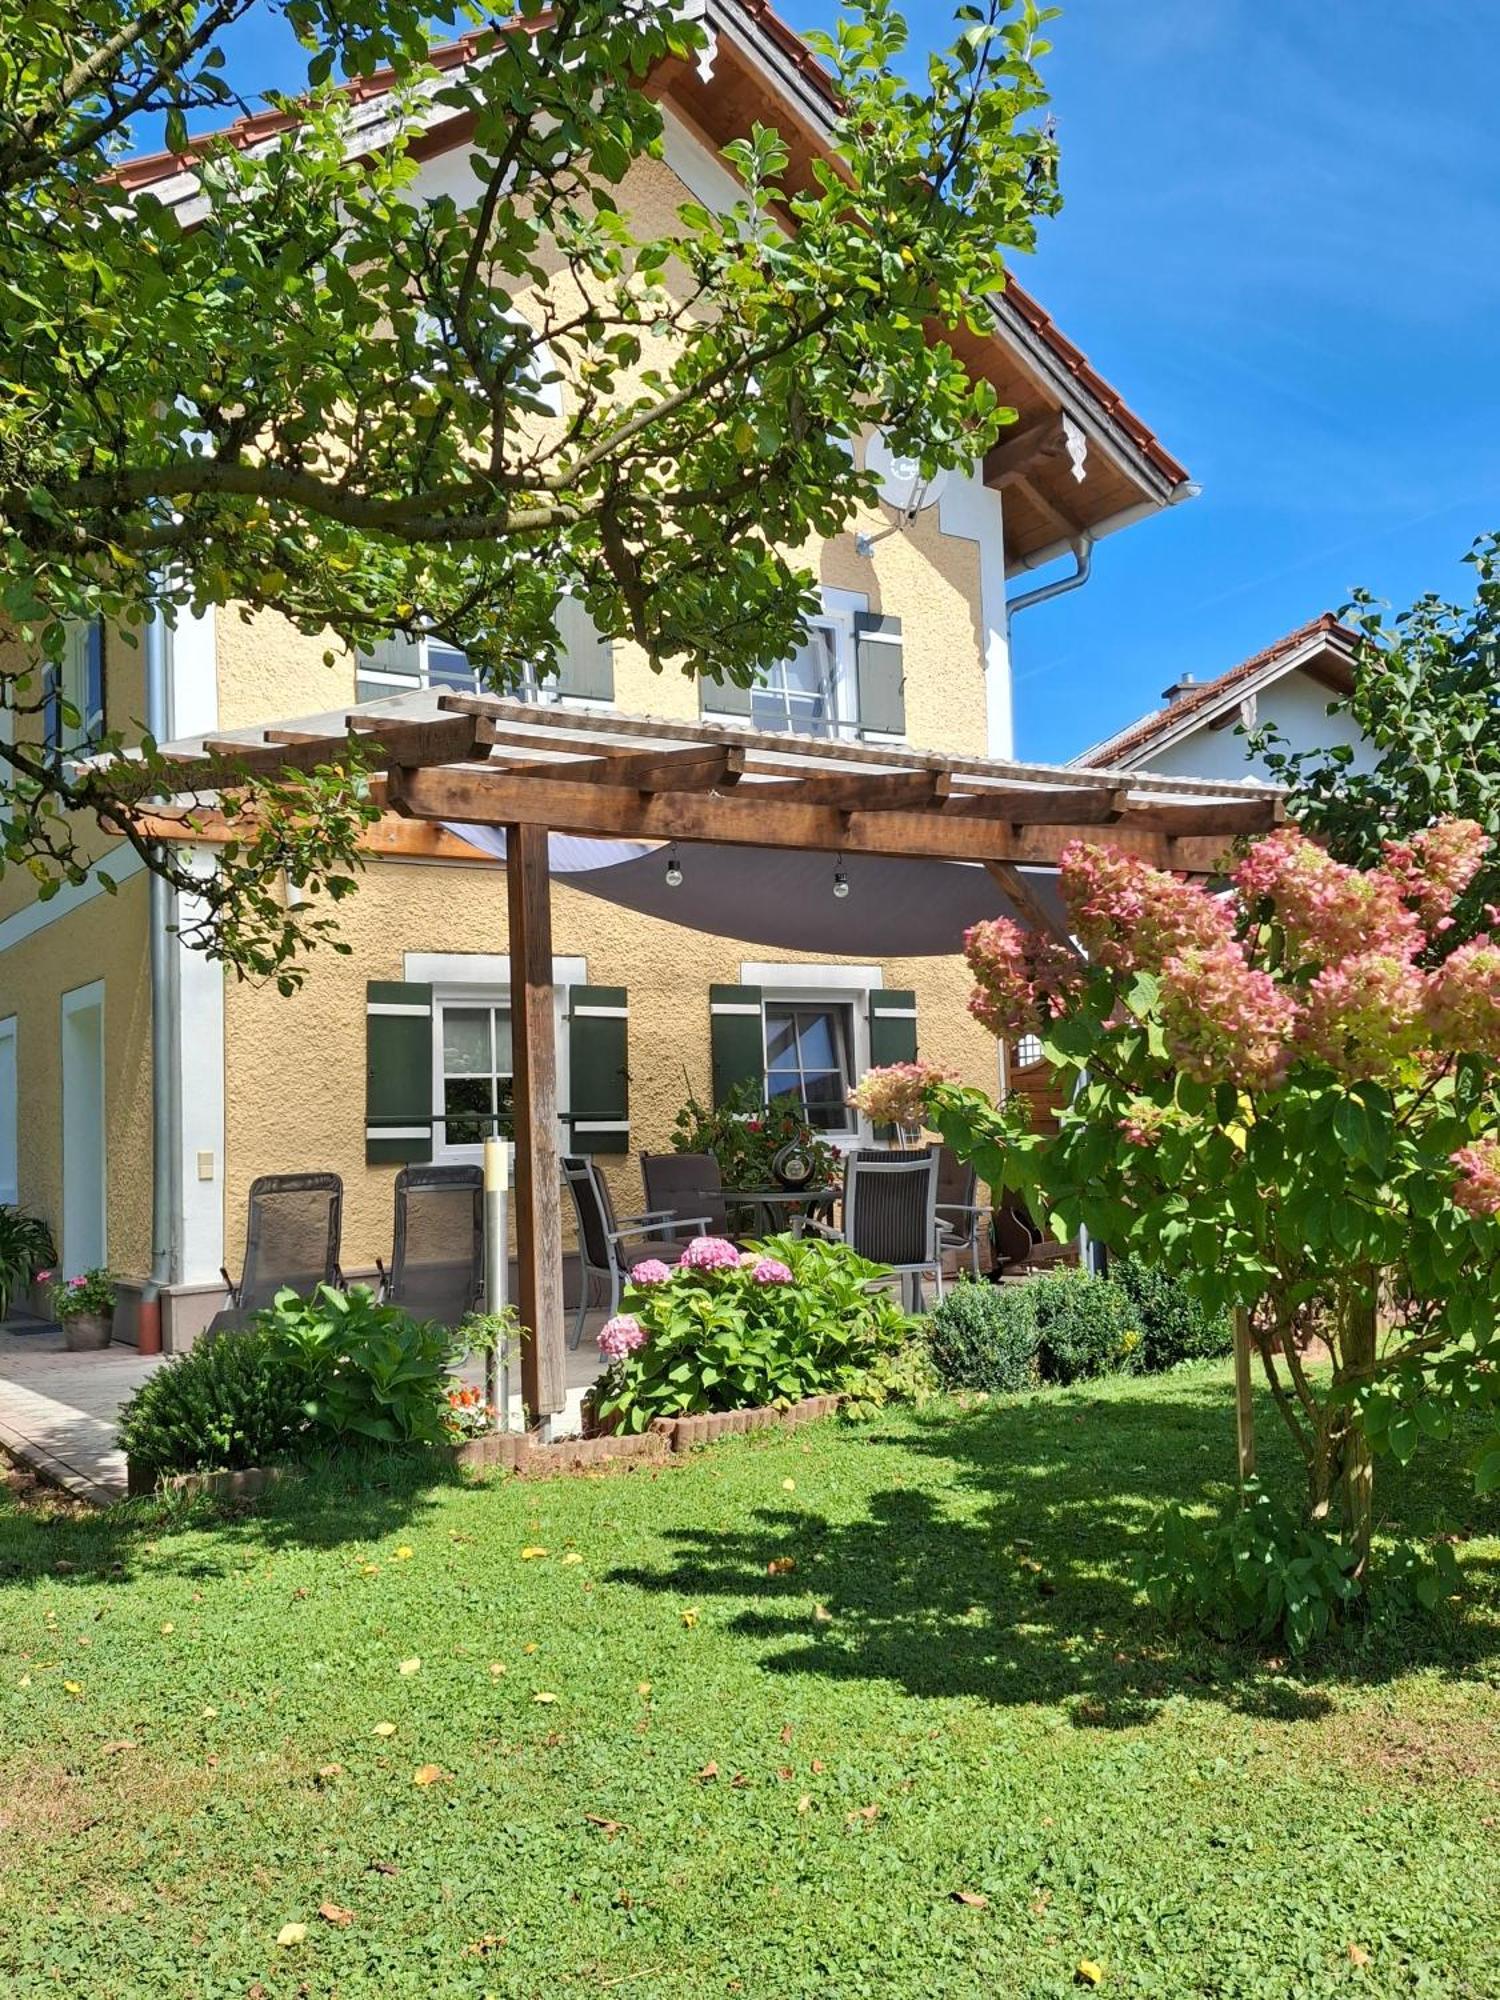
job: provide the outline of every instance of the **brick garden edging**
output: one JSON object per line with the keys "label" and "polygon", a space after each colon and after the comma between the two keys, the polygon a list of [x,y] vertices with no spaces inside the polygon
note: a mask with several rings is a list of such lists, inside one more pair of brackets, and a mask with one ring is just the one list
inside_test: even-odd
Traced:
{"label": "brick garden edging", "polygon": [[775,1427],[794,1428],[833,1414],[843,1399],[840,1395],[828,1394],[803,1399],[796,1403],[781,1407],[768,1406],[670,1419],[654,1419],[649,1431],[667,1439],[667,1448],[675,1454],[729,1436]]}
{"label": "brick garden edging", "polygon": [[[766,1407],[670,1419],[656,1418],[645,1433],[627,1435],[605,1434],[546,1443],[531,1434],[495,1433],[465,1440],[448,1448],[453,1464],[478,1472],[505,1469],[524,1477],[566,1475],[616,1461],[653,1463],[726,1437],[779,1427],[792,1428],[834,1414],[843,1399],[837,1395],[820,1395],[783,1407]],[[143,1497],[159,1491],[233,1499],[253,1497],[296,1467],[276,1467],[182,1473],[160,1481],[132,1462],[128,1475],[128,1497]]]}

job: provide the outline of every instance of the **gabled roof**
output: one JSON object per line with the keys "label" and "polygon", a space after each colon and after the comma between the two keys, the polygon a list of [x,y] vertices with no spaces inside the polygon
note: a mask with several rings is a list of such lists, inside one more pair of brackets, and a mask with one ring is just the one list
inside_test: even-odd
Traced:
{"label": "gabled roof", "polygon": [[1174,739],[1203,727],[1212,727],[1250,696],[1291,671],[1304,671],[1339,693],[1349,691],[1358,637],[1328,611],[1212,680],[1183,688],[1176,698],[1071,759],[1074,768],[1132,768]]}
{"label": "gabled roof", "polygon": [[[996,450],[1014,462],[988,469],[991,484],[1005,487],[1005,548],[1011,568],[1034,567],[1085,534],[1097,537],[1191,492],[1185,468],[1028,292],[1013,281],[990,300],[992,327],[981,336],[964,329],[933,329],[1019,416]],[[831,79],[806,44],[761,0],[680,0],[702,20],[714,43],[709,62],[666,62],[648,84],[714,149],[746,131],[755,117],[776,122],[788,142],[793,175],[807,175],[812,157],[829,154],[837,96]],[[246,150],[270,146],[297,125],[296,112],[276,109],[238,120],[216,135],[204,135],[180,153],[160,153],[123,162],[112,176],[125,191],[151,190],[189,225],[202,198],[195,167],[199,152],[214,138]],[[370,153],[395,131],[386,103],[397,76],[387,68],[343,85],[352,107],[350,150]],[[417,148],[427,155],[469,142],[468,120],[436,107]],[[443,73],[474,60],[484,38],[472,35],[433,51],[431,61]],[[1061,443],[1064,418],[1083,433],[1088,450],[1077,472]],[[1006,448],[1022,440],[1022,458]]]}

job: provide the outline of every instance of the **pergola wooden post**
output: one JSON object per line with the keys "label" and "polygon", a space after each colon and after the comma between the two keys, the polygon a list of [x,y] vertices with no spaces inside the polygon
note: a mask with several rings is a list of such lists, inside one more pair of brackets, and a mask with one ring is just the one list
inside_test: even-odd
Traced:
{"label": "pergola wooden post", "polygon": [[518,1312],[525,1332],[521,1348],[522,1398],[531,1422],[562,1410],[567,1397],[563,1310],[556,1040],[553,983],[548,835],[544,826],[511,824],[506,827],[506,867],[509,926],[514,1117],[516,1148],[515,1203],[518,1265]]}

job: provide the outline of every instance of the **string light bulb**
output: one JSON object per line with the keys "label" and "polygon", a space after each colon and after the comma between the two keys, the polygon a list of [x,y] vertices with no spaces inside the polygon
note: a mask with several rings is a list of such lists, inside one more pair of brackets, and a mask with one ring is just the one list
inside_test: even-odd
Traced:
{"label": "string light bulb", "polygon": [[832,885],[832,892],[835,899],[842,900],[847,898],[850,892],[850,885],[844,868],[841,853],[837,858]]}
{"label": "string light bulb", "polygon": [[675,843],[672,843],[664,874],[664,881],[669,888],[675,889],[681,886],[684,878]]}

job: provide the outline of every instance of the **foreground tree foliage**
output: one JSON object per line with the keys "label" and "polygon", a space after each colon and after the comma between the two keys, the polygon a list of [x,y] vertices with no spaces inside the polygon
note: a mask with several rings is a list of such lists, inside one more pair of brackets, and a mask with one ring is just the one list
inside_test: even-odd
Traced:
{"label": "foreground tree foliage", "polygon": [[[61,660],[71,621],[99,618],[137,635],[153,613],[213,605],[279,612],[305,632],[366,644],[394,631],[437,635],[467,650],[499,689],[554,666],[558,598],[572,592],[604,633],[637,640],[651,660],[742,682],[804,636],[813,577],[797,551],[845,526],[874,483],[851,467],[847,443],[873,424],[930,470],[974,460],[1008,415],[927,328],[982,323],[1007,250],[1030,245],[1035,214],[1055,206],[1050,140],[1037,126],[1042,21],[1032,0],[962,7],[956,43],[903,81],[904,25],[889,0],[855,0],[821,49],[837,85],[834,140],[843,168],[796,180],[781,136],[759,126],[726,150],[742,193],[727,215],[684,202],[667,241],[642,233],[618,193],[633,165],[661,153],[663,113],[645,86],[662,64],[705,52],[698,8],[662,0],[501,0],[456,68],[429,62],[427,11],[400,0],[0,0],[0,290],[7,330],[0,401],[0,621],[19,643],[0,671],[0,805],[6,865],[31,868],[47,891],[78,877],[91,852],[79,828],[94,819],[184,886],[205,891],[134,829],[133,809],[175,789],[149,744],[137,768],[69,762],[39,744],[46,664]],[[208,887],[202,942],[240,969],[283,974],[331,922],[316,900],[289,912],[269,885],[283,870],[298,884],[347,887],[364,814],[353,752],[338,768],[245,793],[245,834]],[[189,120],[250,108],[225,77],[224,34],[256,22],[293,29],[308,51],[306,94],[269,100],[286,128],[263,148],[189,139]],[[469,120],[465,192],[417,201],[417,141],[435,120]],[[112,179],[146,119],[188,158],[187,199]],[[334,75],[365,76],[385,64],[395,73],[387,118],[375,126]]]}
{"label": "foreground tree foliage", "polygon": [[[1422,1439],[1447,1439],[1459,1412],[1487,1413],[1492,1428],[1473,1465],[1480,1491],[1500,1487],[1500,1334],[1495,1307],[1500,1255],[1500,947],[1483,934],[1444,955],[1450,923],[1486,857],[1486,834],[1475,822],[1445,821],[1409,841],[1387,843],[1380,867],[1352,869],[1289,828],[1252,846],[1221,896],[1101,847],[1075,846],[1063,858],[1062,891],[1087,959],[1002,921],[977,925],[966,940],[977,1017],[1001,1036],[1038,1033],[1068,1097],[1056,1134],[1033,1133],[975,1092],[941,1084],[930,1095],[938,1127],[994,1184],[1016,1187],[1065,1234],[1083,1228],[1111,1249],[1163,1268],[1210,1308],[1247,1307],[1264,1375],[1306,1468],[1306,1525],[1345,1548],[1354,1589],[1364,1586],[1373,1526],[1373,1449],[1408,1458]],[[1309,1367],[1302,1351],[1309,1336],[1327,1343],[1332,1376]]]}

